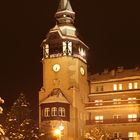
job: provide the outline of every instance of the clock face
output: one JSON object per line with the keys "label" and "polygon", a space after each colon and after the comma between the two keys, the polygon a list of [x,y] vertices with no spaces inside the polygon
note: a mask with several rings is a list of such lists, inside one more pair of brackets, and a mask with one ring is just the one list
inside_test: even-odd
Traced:
{"label": "clock face", "polygon": [[60,71],[60,65],[58,64],[54,64],[53,67],[53,71],[56,72]]}
{"label": "clock face", "polygon": [[84,75],[85,73],[85,71],[83,67],[80,67],[80,71],[81,75]]}

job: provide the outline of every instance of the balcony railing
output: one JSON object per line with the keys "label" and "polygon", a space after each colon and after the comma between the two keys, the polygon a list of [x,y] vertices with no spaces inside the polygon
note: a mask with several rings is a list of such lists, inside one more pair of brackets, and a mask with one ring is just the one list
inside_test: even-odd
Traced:
{"label": "balcony railing", "polygon": [[85,104],[85,107],[94,107],[103,106],[107,106],[120,105],[129,105],[134,104],[132,105],[136,104],[140,104],[140,100],[136,99],[137,100],[124,100],[114,101],[110,101],[96,102],[89,102]]}
{"label": "balcony railing", "polygon": [[140,118],[137,118],[133,119],[135,118],[131,119],[122,119],[124,118],[120,119],[121,118],[117,119],[112,119],[98,120],[99,121],[93,120],[86,120],[86,125],[90,125],[101,124],[114,124],[127,123],[140,123]]}

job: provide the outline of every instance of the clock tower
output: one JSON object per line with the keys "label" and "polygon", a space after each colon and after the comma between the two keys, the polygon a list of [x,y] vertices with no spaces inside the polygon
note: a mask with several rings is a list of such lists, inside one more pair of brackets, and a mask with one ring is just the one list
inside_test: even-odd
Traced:
{"label": "clock tower", "polygon": [[85,123],[86,113],[84,109],[84,104],[87,100],[87,96],[89,92],[89,87],[87,79],[87,60],[86,56],[87,56],[88,47],[78,38],[76,29],[74,26],[75,12],[73,11],[69,0],[60,0],[59,4],[58,9],[55,15],[56,20],[56,24],[49,32],[46,37],[43,41],[41,45],[43,50],[43,56],[42,60],[43,68],[43,85],[39,93],[39,124],[41,129],[46,135],[50,135],[55,137],[59,137],[62,140],[84,140],[84,127]]}

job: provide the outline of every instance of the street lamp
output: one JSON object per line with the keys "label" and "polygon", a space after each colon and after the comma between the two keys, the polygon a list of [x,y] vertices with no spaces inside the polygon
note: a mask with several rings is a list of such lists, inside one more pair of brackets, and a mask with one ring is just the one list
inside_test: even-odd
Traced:
{"label": "street lamp", "polygon": [[54,130],[54,134],[57,138],[57,140],[61,140],[61,136],[63,129],[64,131],[64,126],[61,124],[62,125],[58,126],[59,127]]}

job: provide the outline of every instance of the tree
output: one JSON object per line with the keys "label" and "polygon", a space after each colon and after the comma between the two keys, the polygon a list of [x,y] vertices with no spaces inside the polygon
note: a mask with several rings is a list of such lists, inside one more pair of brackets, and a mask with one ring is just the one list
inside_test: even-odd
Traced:
{"label": "tree", "polygon": [[31,118],[31,114],[30,105],[27,101],[24,95],[24,94],[21,93],[17,100],[13,103],[13,107],[12,105],[10,112],[7,115],[6,122],[5,127],[6,125],[6,137],[7,135],[9,139],[14,140],[16,139],[27,140],[37,139],[39,136],[39,130],[36,123]]}
{"label": "tree", "polygon": [[[3,104],[4,102],[4,101],[0,96],[0,104]],[[0,105],[0,114],[4,113],[3,112],[3,109]]]}
{"label": "tree", "polygon": [[[0,139],[2,139],[2,138],[5,134],[4,128],[3,127],[1,123],[0,125]],[[0,96],[0,104],[3,104],[4,102],[4,101]],[[0,105],[0,114],[4,113],[3,112],[3,109]]]}
{"label": "tree", "polygon": [[39,129],[35,122],[31,119],[27,119],[25,120],[24,120],[20,126],[20,133],[22,134],[23,138],[24,139],[28,140],[32,140],[39,139],[40,133],[39,134]]}
{"label": "tree", "polygon": [[99,124],[98,126],[94,126],[91,130],[90,128],[90,131],[85,134],[85,138],[88,140],[105,140],[110,139],[110,133],[101,126]]}

